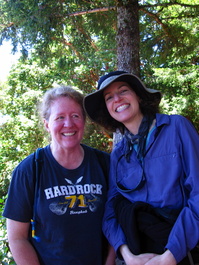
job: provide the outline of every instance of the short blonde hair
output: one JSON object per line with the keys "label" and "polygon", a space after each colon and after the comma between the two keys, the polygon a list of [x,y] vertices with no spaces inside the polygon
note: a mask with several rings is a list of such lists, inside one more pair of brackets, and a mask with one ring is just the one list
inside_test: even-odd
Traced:
{"label": "short blonde hair", "polygon": [[43,99],[41,103],[39,108],[41,117],[43,119],[48,120],[50,115],[51,106],[52,102],[58,98],[62,97],[66,97],[70,98],[76,102],[81,108],[84,119],[86,119],[86,114],[83,107],[83,101],[84,97],[83,94],[82,94],[73,88],[69,86],[62,85],[60,86],[54,87],[47,91],[46,92],[43,97]]}

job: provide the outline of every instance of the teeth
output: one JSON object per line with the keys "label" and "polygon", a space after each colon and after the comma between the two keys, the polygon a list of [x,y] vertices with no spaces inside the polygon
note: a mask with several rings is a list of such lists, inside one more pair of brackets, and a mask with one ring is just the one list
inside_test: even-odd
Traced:
{"label": "teeth", "polygon": [[126,105],[123,105],[119,106],[116,110],[116,112],[120,112],[127,108],[129,106],[125,104]]}
{"label": "teeth", "polygon": [[72,133],[63,133],[64,136],[71,136],[75,134],[75,132],[70,132]]}

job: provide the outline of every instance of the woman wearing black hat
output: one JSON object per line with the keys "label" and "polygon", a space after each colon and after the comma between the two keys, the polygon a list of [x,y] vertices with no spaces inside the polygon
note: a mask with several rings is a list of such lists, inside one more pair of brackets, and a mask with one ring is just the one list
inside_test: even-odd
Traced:
{"label": "woman wearing black hat", "polygon": [[193,125],[183,116],[159,114],[159,104],[162,96],[159,91],[146,88],[137,76],[123,71],[115,71],[101,77],[98,83],[97,91],[85,97],[84,104],[85,109],[90,118],[107,129],[115,131],[118,127],[124,136],[121,142],[116,145],[111,155],[110,184],[110,190],[104,218],[103,228],[106,236],[115,249],[119,257],[123,257],[127,265],[135,264],[160,265],[194,264],[190,251],[197,245],[199,238],[199,137]]}

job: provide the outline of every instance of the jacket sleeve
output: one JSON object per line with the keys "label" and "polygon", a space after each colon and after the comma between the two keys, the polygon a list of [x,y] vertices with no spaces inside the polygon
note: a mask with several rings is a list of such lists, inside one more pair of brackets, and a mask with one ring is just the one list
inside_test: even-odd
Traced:
{"label": "jacket sleeve", "polygon": [[181,157],[184,171],[186,176],[184,180],[182,180],[185,199],[185,205],[177,219],[175,224],[170,234],[166,248],[171,251],[178,262],[182,260],[187,254],[187,252],[195,247],[199,240],[199,136],[193,125],[185,118],[180,115],[176,123],[176,132],[180,138],[181,146]]}
{"label": "jacket sleeve", "polygon": [[113,206],[114,198],[119,194],[116,188],[115,174],[115,170],[116,162],[117,160],[113,150],[113,152],[111,155],[110,171],[109,176],[109,185],[108,198],[105,207],[105,211],[103,221],[103,231],[109,242],[114,248],[116,252],[120,255],[119,252],[119,248],[122,244],[126,244],[126,238],[123,232],[121,227],[118,223],[115,217]]}

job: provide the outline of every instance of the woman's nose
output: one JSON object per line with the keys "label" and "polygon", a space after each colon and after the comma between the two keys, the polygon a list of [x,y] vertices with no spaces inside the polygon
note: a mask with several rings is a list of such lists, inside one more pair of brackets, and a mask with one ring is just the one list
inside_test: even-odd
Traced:
{"label": "woman's nose", "polygon": [[64,122],[64,126],[66,127],[70,127],[74,124],[73,123],[71,118],[65,118]]}
{"label": "woman's nose", "polygon": [[116,102],[120,100],[121,98],[119,94],[117,93],[115,93],[114,96],[114,101]]}

